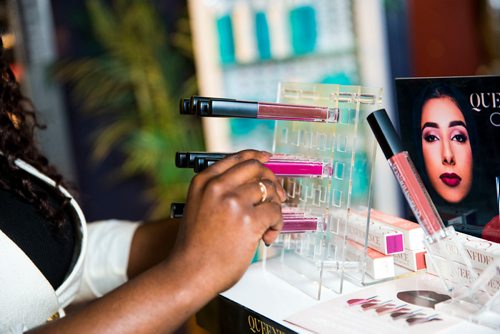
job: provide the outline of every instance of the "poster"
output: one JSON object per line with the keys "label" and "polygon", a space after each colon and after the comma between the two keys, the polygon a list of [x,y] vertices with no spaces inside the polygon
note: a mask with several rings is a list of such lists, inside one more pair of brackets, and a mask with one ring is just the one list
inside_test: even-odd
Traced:
{"label": "poster", "polygon": [[396,85],[399,126],[399,130],[404,146],[408,151],[424,184],[446,225],[453,225],[457,231],[500,242],[499,202],[500,164],[500,76],[472,76],[470,77],[416,78],[396,79]]}

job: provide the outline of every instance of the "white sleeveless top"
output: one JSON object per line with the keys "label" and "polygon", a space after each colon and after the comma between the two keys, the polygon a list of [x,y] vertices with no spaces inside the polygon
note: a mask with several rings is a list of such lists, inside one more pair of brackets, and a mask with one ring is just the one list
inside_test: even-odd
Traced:
{"label": "white sleeveless top", "polygon": [[[75,232],[78,236],[75,241],[76,255],[63,283],[55,290],[44,276],[25,253],[6,235],[0,229],[0,333],[20,333],[45,323],[54,314],[64,315],[63,308],[70,304],[76,297],[81,300],[99,297],[123,283],[127,280],[126,272],[131,241],[136,228],[140,224],[113,220],[99,222],[90,224],[88,233],[85,218],[81,209],[71,195],[64,188],[59,187],[62,193],[70,199],[70,205],[75,214]],[[55,182],[25,162],[19,160],[15,161],[19,167],[52,186],[56,186]],[[88,246],[92,251],[87,255]]]}

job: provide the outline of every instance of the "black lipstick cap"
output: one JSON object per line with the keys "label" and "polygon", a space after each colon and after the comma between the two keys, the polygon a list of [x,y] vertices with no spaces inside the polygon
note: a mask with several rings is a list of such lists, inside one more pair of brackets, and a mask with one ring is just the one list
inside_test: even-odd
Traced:
{"label": "black lipstick cap", "polygon": [[380,109],[373,112],[367,116],[367,120],[384,154],[387,159],[404,150],[399,136],[390,119],[385,109]]}
{"label": "black lipstick cap", "polygon": [[170,212],[170,218],[182,218],[183,216],[184,209],[185,205],[184,203],[171,203]]}
{"label": "black lipstick cap", "polygon": [[180,99],[179,108],[180,114],[193,114],[192,110],[191,112],[190,99],[188,98],[182,98]]}
{"label": "black lipstick cap", "polygon": [[188,157],[189,153],[185,152],[176,152],[175,163],[176,167],[179,168],[188,168],[189,166],[189,162]]}
{"label": "black lipstick cap", "polygon": [[[226,157],[229,153],[204,152],[176,152],[175,163],[176,167],[181,168],[196,168],[196,160],[201,158],[210,160],[212,163],[216,161],[220,160]],[[205,169],[208,165],[204,167]]]}

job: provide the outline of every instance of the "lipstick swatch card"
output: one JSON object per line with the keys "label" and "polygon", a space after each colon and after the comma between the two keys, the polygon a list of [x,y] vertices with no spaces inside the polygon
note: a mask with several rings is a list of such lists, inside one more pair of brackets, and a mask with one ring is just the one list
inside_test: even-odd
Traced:
{"label": "lipstick swatch card", "polygon": [[454,226],[458,231],[500,243],[500,194],[500,76],[472,76],[470,77],[414,78],[396,79],[397,103],[397,114],[401,138],[445,224]]}
{"label": "lipstick swatch card", "polygon": [[439,278],[425,274],[420,274],[411,277],[395,280],[380,284],[318,304],[306,310],[293,315],[285,319],[285,321],[315,333],[382,333],[386,334],[417,333],[432,333],[450,328],[464,321],[455,317],[435,311],[434,305],[450,298],[443,290]]}

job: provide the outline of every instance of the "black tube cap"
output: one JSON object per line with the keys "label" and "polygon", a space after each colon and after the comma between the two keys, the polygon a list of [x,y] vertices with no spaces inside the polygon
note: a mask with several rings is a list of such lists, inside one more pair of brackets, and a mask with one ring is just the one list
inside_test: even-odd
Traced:
{"label": "black tube cap", "polygon": [[188,153],[186,152],[176,152],[175,163],[176,167],[179,168],[185,168],[189,167],[188,162]]}
{"label": "black tube cap", "polygon": [[193,114],[192,109],[190,105],[190,99],[188,98],[181,98],[179,104],[179,108],[180,114]]}
{"label": "black tube cap", "polygon": [[190,114],[197,115],[199,115],[199,101],[206,98],[198,96],[193,96],[190,98],[190,102],[189,106],[190,110]]}
{"label": "black tube cap", "polygon": [[184,209],[185,205],[184,203],[171,203],[170,212],[170,218],[182,218],[183,216]]}
{"label": "black tube cap", "polygon": [[208,167],[207,162],[208,161],[204,158],[195,158],[194,161],[193,171],[196,173],[199,173]]}
{"label": "black tube cap", "polygon": [[367,120],[384,154],[387,159],[404,150],[399,136],[387,113],[385,109],[380,109],[373,112],[367,116]]}

